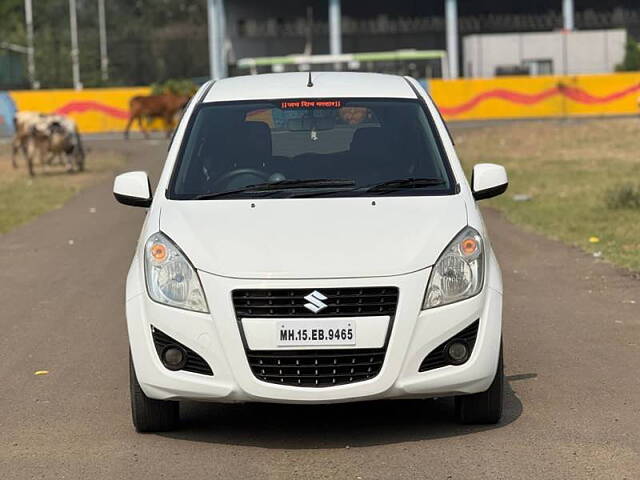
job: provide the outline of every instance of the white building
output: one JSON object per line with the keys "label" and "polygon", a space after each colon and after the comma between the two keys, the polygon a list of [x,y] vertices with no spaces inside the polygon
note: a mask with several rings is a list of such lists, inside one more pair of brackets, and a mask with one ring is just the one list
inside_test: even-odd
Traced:
{"label": "white building", "polygon": [[627,35],[625,29],[612,29],[608,30],[570,31],[494,34],[479,34],[466,36],[463,40],[463,69],[465,77],[488,77],[510,73],[538,75],[545,74],[581,74],[614,72],[615,68],[623,59]]}

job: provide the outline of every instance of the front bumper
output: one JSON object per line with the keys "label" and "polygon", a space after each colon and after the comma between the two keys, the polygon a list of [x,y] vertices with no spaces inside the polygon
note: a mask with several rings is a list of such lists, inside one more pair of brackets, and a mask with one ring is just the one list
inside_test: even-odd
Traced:
{"label": "front bumper", "polygon": [[[473,298],[454,304],[424,311],[420,307],[429,274],[428,269],[405,275],[377,278],[305,280],[255,280],[233,279],[200,272],[200,277],[212,314],[204,314],[186,311],[158,304],[148,298],[135,258],[127,282],[126,314],[132,356],[139,383],[147,396],[158,399],[188,399],[221,402],[331,403],[389,398],[423,398],[475,393],[487,390],[495,374],[501,338],[502,295],[487,282],[482,292]],[[255,377],[249,366],[231,298],[233,289],[300,288],[318,289],[377,286],[397,286],[400,294],[396,313],[388,343],[384,364],[377,377],[356,383],[320,388],[281,385],[264,382]],[[161,364],[151,337],[151,325],[200,354],[212,368],[214,375],[208,376],[182,371],[170,371]],[[459,366],[447,366],[419,374],[419,367],[426,354],[478,319],[481,323],[470,360]],[[500,275],[496,267],[493,272]]]}

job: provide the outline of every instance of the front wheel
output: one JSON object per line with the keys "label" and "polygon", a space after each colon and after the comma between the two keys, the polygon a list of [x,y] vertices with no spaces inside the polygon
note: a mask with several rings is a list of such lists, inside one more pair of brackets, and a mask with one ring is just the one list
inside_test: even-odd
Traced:
{"label": "front wheel", "polygon": [[503,406],[504,377],[502,343],[501,342],[497,370],[494,378],[488,390],[476,394],[457,396],[455,400],[456,417],[459,422],[465,424],[495,424],[499,422],[502,416]]}
{"label": "front wheel", "polygon": [[136,376],[132,360],[130,354],[129,359],[130,388],[132,420],[136,431],[140,433],[168,431],[175,429],[178,424],[179,418],[179,403],[176,401],[167,401],[152,399],[145,395],[140,386]]}

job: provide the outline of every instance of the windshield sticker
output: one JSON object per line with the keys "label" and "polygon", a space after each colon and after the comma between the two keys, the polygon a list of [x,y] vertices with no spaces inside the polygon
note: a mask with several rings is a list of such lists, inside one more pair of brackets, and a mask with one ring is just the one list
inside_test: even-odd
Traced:
{"label": "windshield sticker", "polygon": [[288,100],[280,102],[280,109],[296,109],[319,108],[341,108],[342,104],[341,100],[298,100],[290,101],[292,100]]}

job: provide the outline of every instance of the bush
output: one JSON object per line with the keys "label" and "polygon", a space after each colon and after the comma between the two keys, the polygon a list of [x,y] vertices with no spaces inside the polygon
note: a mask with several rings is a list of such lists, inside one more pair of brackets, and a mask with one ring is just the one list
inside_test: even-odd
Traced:
{"label": "bush", "polygon": [[169,94],[191,96],[197,91],[197,85],[192,81],[188,79],[170,79],[161,83],[155,83],[151,85],[151,91],[152,95]]}
{"label": "bush", "polygon": [[636,71],[640,70],[640,49],[638,44],[632,37],[628,37],[627,42],[625,46],[625,54],[624,58],[622,62],[616,66],[616,71]]}
{"label": "bush", "polygon": [[622,184],[607,191],[606,196],[606,202],[609,209],[631,209],[640,208],[640,186],[632,184]]}

